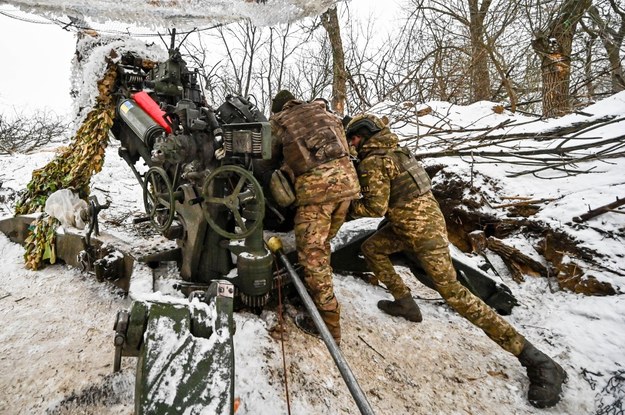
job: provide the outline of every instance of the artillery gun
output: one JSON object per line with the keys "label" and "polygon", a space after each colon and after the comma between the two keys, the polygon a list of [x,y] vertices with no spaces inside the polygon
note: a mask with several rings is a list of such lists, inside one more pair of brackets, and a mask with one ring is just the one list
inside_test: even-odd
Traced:
{"label": "artillery gun", "polygon": [[[271,165],[271,127],[256,106],[244,97],[231,95],[215,110],[207,104],[197,81],[197,73],[188,69],[177,47],[173,31],[168,60],[147,71],[142,60],[130,54],[123,57],[118,67],[117,115],[110,134],[120,142],[119,155],[125,160],[142,187],[145,215],[134,222],[149,221],[157,232],[176,243],[175,247],[150,254],[147,262],[176,261],[181,279],[176,287],[202,302],[135,301],[130,310],[118,312],[115,324],[115,369],[119,371],[122,356],[138,356],[135,413],[166,413],[210,407],[217,413],[234,413],[234,325],[232,313],[236,305],[258,308],[266,304],[277,281],[273,274],[273,255],[266,249],[263,237],[263,222],[267,200],[259,180]],[[162,360],[177,364],[176,376],[159,366]],[[167,356],[162,355],[172,341],[183,345]],[[162,384],[176,384],[169,396],[163,396]],[[163,333],[163,327],[176,327],[168,333]],[[148,170],[139,172],[139,161]]]}
{"label": "artillery gun", "polygon": [[[131,294],[133,301],[130,309],[118,311],[114,325],[114,370],[120,370],[123,356],[137,356],[135,391],[135,414],[200,413],[211,407],[212,413],[229,414],[234,413],[234,309],[242,307],[258,309],[266,305],[277,283],[285,284],[290,280],[286,274],[274,274],[274,260],[263,239],[263,224],[267,210],[281,220],[285,219],[265,196],[262,185],[264,173],[271,171],[271,130],[266,118],[250,100],[238,95],[227,96],[224,103],[215,109],[207,104],[198,82],[198,74],[188,68],[176,45],[173,30],[168,59],[161,63],[148,62],[131,53],[123,55],[118,62],[114,93],[116,111],[109,136],[119,142],[119,156],[125,161],[140,185],[145,212],[135,223],[149,222],[158,234],[159,245],[151,246],[143,240],[135,241],[99,231],[98,212],[109,207],[91,196],[85,211],[88,224],[86,230],[68,229],[55,233],[54,247],[57,259],[112,282]],[[179,276],[174,283],[182,295],[159,295],[132,288],[138,262],[157,271],[160,264],[176,263]],[[0,220],[0,230],[15,242],[24,243],[29,234],[29,228],[38,215],[19,215]]]}
{"label": "artillery gun", "polygon": [[[197,73],[188,69],[177,48],[173,47],[175,31],[167,60],[145,73],[142,61],[132,55],[124,55],[119,66],[119,93],[116,119],[110,133],[121,143],[119,154],[126,162],[141,185],[146,216],[135,221],[150,221],[156,231],[176,242],[177,248],[151,257],[156,262],[164,258],[177,261],[184,288],[202,286],[231,273],[233,266],[232,253],[236,256],[237,273],[232,279],[237,295],[245,306],[260,307],[266,304],[272,284],[272,257],[264,246],[262,234],[266,200],[265,193],[255,174],[261,175],[271,163],[271,129],[266,119],[253,103],[240,96],[228,96],[222,105],[215,110],[207,104],[197,81]],[[148,170],[140,174],[136,165],[140,160]]]}

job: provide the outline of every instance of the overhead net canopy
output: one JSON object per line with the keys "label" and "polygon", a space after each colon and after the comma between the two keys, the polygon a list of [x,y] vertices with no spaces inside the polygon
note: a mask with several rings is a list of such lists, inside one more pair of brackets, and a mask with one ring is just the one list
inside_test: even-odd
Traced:
{"label": "overhead net canopy", "polygon": [[256,26],[270,26],[294,21],[309,16],[321,14],[338,1],[336,0],[124,0],[120,1],[104,0],[39,0],[35,3],[31,0],[8,0],[1,2],[13,5],[23,11],[51,18],[57,18],[67,16],[87,19],[101,23],[112,21],[156,29],[173,28],[188,30],[209,25],[248,19]]}

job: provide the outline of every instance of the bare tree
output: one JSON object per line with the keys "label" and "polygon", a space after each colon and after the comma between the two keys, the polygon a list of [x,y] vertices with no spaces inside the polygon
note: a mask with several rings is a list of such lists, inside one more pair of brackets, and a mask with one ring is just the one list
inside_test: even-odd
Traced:
{"label": "bare tree", "polygon": [[68,131],[69,125],[60,118],[47,112],[38,112],[28,118],[18,113],[15,118],[9,119],[4,115],[0,113],[0,154],[27,153],[50,143],[63,137]]}
{"label": "bare tree", "polygon": [[346,86],[346,81],[347,77],[346,72],[343,45],[341,37],[339,21],[337,13],[337,8],[334,7],[327,10],[321,17],[322,23],[328,34],[328,38],[332,49],[333,64],[332,65],[333,70],[332,93],[332,109],[342,116],[345,112]]}
{"label": "bare tree", "polygon": [[250,21],[246,20],[245,21],[218,28],[218,35],[226,51],[229,64],[229,68],[233,71],[233,79],[236,85],[235,92],[242,95],[247,96],[252,88],[252,76],[254,69],[256,54],[263,41],[261,34],[262,29],[252,25]]}
{"label": "bare tree", "polygon": [[313,36],[314,30],[300,25],[287,24],[270,28],[269,40],[267,44],[267,49],[265,52],[267,59],[261,60],[261,65],[265,68],[264,73],[265,80],[264,85],[265,92],[261,92],[262,102],[270,102],[273,96],[280,90],[285,88],[294,91],[299,94],[302,90],[297,79],[300,72],[305,71],[309,72],[311,68],[299,67],[293,68],[295,62],[300,61],[304,66],[310,63],[300,57],[308,47],[313,47],[317,43]]}
{"label": "bare tree", "polygon": [[608,60],[611,84],[611,92],[614,93],[625,90],[625,79],[620,54],[625,36],[625,8],[622,3],[618,3],[614,0],[607,0],[593,5],[588,9],[589,23],[582,22],[583,29],[588,32],[590,36],[594,38],[599,37],[606,51]]}
{"label": "bare tree", "polygon": [[[416,103],[437,99],[464,105],[478,100],[509,101],[508,109],[534,113],[543,109],[546,116],[559,115],[569,111],[576,99],[583,103],[586,96],[606,92],[610,79],[623,79],[620,58],[625,30],[621,13],[625,12],[617,0],[595,0],[595,5],[590,7],[591,0],[406,0],[402,17],[384,39],[379,38],[380,28],[389,25],[372,17],[359,22],[348,15],[350,3],[339,3],[322,16],[268,28],[255,28],[245,21],[222,27],[208,36],[213,42],[201,42],[202,53],[193,51],[212,102],[218,102],[228,93],[253,94],[261,110],[269,109],[272,96],[281,89],[288,89],[303,99],[332,96],[332,107],[339,113],[363,112],[381,102],[398,102],[405,108],[416,108]],[[576,30],[583,15],[585,33]],[[607,38],[615,52],[609,58]],[[605,47],[597,47],[601,40]]]}
{"label": "bare tree", "polygon": [[[516,84],[512,80],[513,70],[520,71],[523,65],[509,59],[523,60],[522,54],[514,53],[500,53],[500,49],[519,44],[518,20],[518,2],[491,0],[455,0],[451,1],[431,0],[410,0],[407,4],[404,24],[393,36],[393,41],[388,43],[398,45],[390,50],[391,62],[379,62],[386,81],[384,98],[397,98],[401,96],[412,100],[424,98],[448,100],[457,104],[496,99],[505,93],[513,103],[517,100]],[[493,88],[493,80],[500,78],[498,88]]]}
{"label": "bare tree", "polygon": [[567,0],[562,3],[555,4],[544,26],[535,32],[532,47],[541,60],[543,101],[543,115],[547,117],[560,116],[570,112],[571,106],[569,89],[571,77],[571,55],[573,40],[577,25],[586,11],[591,6],[591,0]]}
{"label": "bare tree", "polygon": [[486,15],[491,4],[491,0],[482,0],[481,4],[476,0],[467,0],[469,7],[469,28],[471,43],[471,71],[472,101],[491,100],[491,87],[490,76],[488,66],[490,54],[484,40],[485,30],[484,23]]}
{"label": "bare tree", "polygon": [[265,112],[271,107],[271,99],[279,89],[290,89],[297,95],[305,99],[321,95],[332,82],[331,65],[328,55],[328,44],[326,39],[320,40],[314,36],[321,23],[314,19],[308,27],[305,22],[267,27],[255,27],[248,21],[239,22],[217,28],[210,32],[201,33],[185,47],[187,57],[193,61],[198,70],[203,82],[207,97],[214,103],[219,103],[229,94],[239,94],[247,97],[253,96],[260,109]]}

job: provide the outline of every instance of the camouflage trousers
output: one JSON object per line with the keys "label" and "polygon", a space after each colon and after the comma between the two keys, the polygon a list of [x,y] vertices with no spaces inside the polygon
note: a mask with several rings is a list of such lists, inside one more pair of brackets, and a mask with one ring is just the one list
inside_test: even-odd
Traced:
{"label": "camouflage trousers", "polygon": [[340,306],[334,294],[332,276],[332,269],[330,263],[331,248],[330,241],[336,234],[344,221],[351,201],[347,200],[321,204],[311,204],[298,207],[294,220],[294,231],[299,264],[304,268],[304,279],[313,300],[329,330],[336,340],[340,342]]}
{"label": "camouflage trousers", "polygon": [[429,192],[408,203],[406,209],[402,209],[385,225],[363,243],[361,249],[367,263],[378,279],[385,284],[395,299],[400,298],[411,292],[396,272],[388,255],[402,251],[408,251],[415,254],[425,272],[433,281],[437,290],[448,304],[461,315],[485,332],[487,336],[506,350],[518,357],[526,341],[515,328],[478,297],[474,295],[458,281],[449,250],[445,221],[439,206],[433,195]]}

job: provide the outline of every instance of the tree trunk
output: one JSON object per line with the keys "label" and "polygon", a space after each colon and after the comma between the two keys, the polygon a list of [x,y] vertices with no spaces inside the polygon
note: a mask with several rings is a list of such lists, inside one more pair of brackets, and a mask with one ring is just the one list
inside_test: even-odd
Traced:
{"label": "tree trunk", "polygon": [[556,117],[564,115],[571,111],[569,90],[570,80],[570,69],[572,42],[577,24],[585,12],[591,5],[591,0],[568,0],[563,3],[549,23],[547,29],[542,33],[537,34],[532,43],[533,50],[541,57],[543,102],[543,116],[548,117]]}
{"label": "tree trunk", "polygon": [[620,24],[618,30],[609,27],[606,21],[603,19],[596,6],[591,6],[588,11],[591,18],[597,26],[602,43],[606,51],[610,66],[611,82],[611,89],[612,93],[616,93],[625,90],[625,79],[620,57],[620,49],[623,43],[625,36],[625,10],[620,9],[615,1],[611,3],[614,14],[620,16]]}
{"label": "tree trunk", "polygon": [[594,55],[593,44],[596,38],[590,35],[589,39],[585,40],[585,53],[584,68],[586,79],[586,86],[588,97],[589,99],[593,99],[595,92],[595,85],[592,71],[593,59]]}
{"label": "tree trunk", "polygon": [[333,73],[332,96],[331,104],[334,111],[343,116],[345,111],[346,89],[346,84],[347,76],[345,66],[345,61],[336,6],[327,10],[321,17],[322,24],[326,31],[327,31],[332,50],[333,62]]}
{"label": "tree trunk", "polygon": [[619,54],[619,48],[614,46],[614,45],[604,41],[604,44],[607,51],[608,59],[610,63],[611,77],[611,83],[612,93],[616,93],[625,90],[625,79],[622,66],[621,61]]}
{"label": "tree trunk", "polygon": [[491,99],[491,85],[488,67],[489,55],[487,47],[484,41],[484,19],[492,0],[483,0],[482,4],[478,6],[478,0],[468,0],[470,13],[470,23],[469,27],[471,40],[471,67],[470,71],[472,99],[473,102]]}

